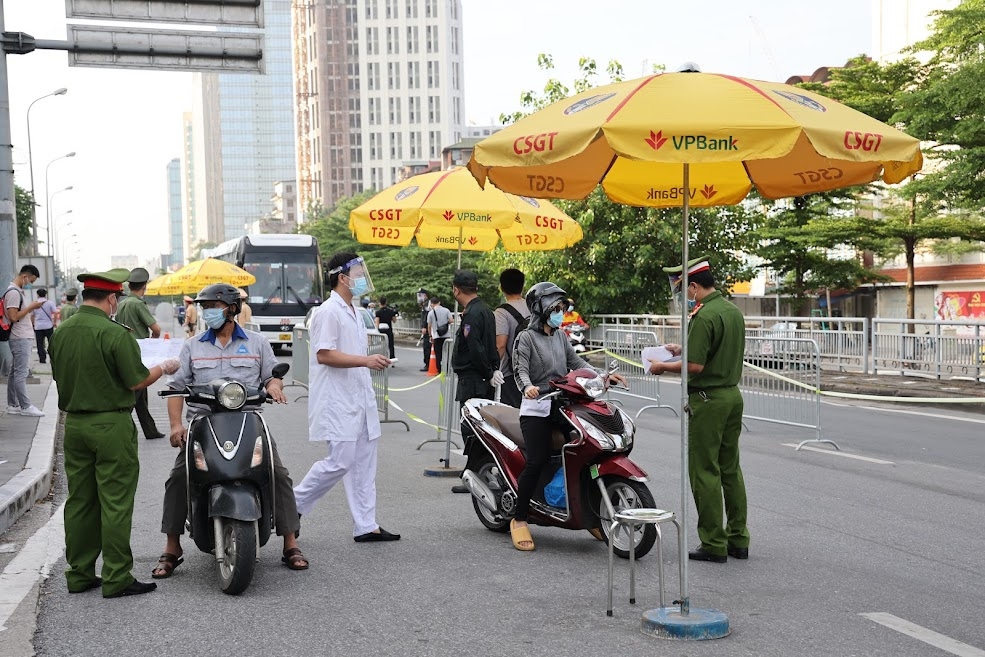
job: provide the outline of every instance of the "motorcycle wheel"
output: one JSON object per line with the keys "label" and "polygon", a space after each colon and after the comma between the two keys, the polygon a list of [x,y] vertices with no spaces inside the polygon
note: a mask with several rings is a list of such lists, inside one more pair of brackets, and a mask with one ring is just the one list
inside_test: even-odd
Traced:
{"label": "motorcycle wheel", "polygon": [[[626,509],[637,508],[655,508],[655,502],[651,493],[645,484],[620,477],[605,477],[606,493],[616,513]],[[611,519],[604,499],[599,499],[599,516],[601,523],[601,530],[606,543],[612,540],[615,554],[624,559],[629,559],[630,539],[628,528],[623,527],[618,528],[614,537],[609,537]],[[650,523],[638,527],[634,533],[635,559],[640,559],[652,549],[656,539],[656,528]]]}
{"label": "motorcycle wheel", "polygon": [[[476,515],[482,524],[491,531],[499,533],[508,532],[510,519],[500,514],[492,512],[472,495],[472,502]],[[488,485],[505,491],[506,485],[500,473],[494,471],[497,465],[491,460],[486,460],[481,465],[476,473],[477,477]]]}
{"label": "motorcycle wheel", "polygon": [[255,522],[247,522],[223,517],[221,528],[225,553],[223,561],[216,561],[216,567],[220,588],[225,594],[236,595],[246,590],[251,582],[255,567],[256,559],[256,531]]}

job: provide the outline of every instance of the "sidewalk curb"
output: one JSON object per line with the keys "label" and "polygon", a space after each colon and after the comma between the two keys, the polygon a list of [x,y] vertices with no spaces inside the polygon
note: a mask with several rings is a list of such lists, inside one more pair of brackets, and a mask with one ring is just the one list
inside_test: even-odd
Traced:
{"label": "sidewalk curb", "polygon": [[39,419],[38,425],[24,469],[0,488],[0,535],[13,525],[24,513],[30,510],[35,502],[47,496],[51,488],[54,458],[54,446],[59,417],[57,389],[53,381],[49,386],[44,405],[45,416]]}

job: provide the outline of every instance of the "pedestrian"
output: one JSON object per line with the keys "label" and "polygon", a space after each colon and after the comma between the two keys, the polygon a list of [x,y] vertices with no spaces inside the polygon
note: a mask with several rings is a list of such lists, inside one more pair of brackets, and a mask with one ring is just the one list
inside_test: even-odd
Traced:
{"label": "pedestrian", "polygon": [[[200,291],[195,301],[201,304],[207,328],[199,338],[185,341],[179,354],[180,368],[170,383],[170,389],[181,390],[190,385],[202,385],[218,378],[230,378],[249,388],[263,388],[276,403],[287,403],[282,380],[273,377],[273,368],[278,362],[268,341],[261,333],[244,330],[235,320],[239,308],[240,294],[232,285],[219,283],[207,286]],[[168,578],[183,561],[180,541],[187,515],[186,445],[188,424],[195,418],[208,413],[208,409],[189,405],[183,419],[184,398],[168,397],[171,447],[180,448],[170,475],[165,485],[161,532],[167,536],[165,548],[151,574],[154,579]],[[300,521],[294,501],[293,486],[288,470],[282,464],[276,444],[270,437],[274,472],[274,516],[277,535],[282,536],[284,543],[282,562],[293,570],[305,570],[310,565],[297,544]]]}
{"label": "pedestrian", "polygon": [[440,297],[432,296],[430,300],[430,310],[428,314],[428,332],[435,355],[438,373],[442,373],[443,359],[443,345],[449,336],[450,326],[453,320],[451,312],[442,305]]}
{"label": "pedestrian", "polygon": [[[663,268],[670,275],[671,287],[681,306],[686,302],[691,311],[687,340],[688,378],[688,398],[691,414],[688,436],[689,477],[698,516],[697,527],[701,545],[689,553],[689,559],[725,563],[728,556],[740,559],[748,559],[747,499],[739,458],[739,439],[742,427],[743,399],[737,385],[742,374],[745,334],[744,319],[736,306],[727,300],[716,289],[708,258],[704,257],[688,261],[688,287],[682,291],[682,267]],[[650,372],[658,375],[664,372],[681,372],[680,360],[673,362],[652,362]],[[681,355],[681,345],[672,344],[665,347],[674,355]]]}
{"label": "pedestrian", "polygon": [[[148,307],[144,299],[147,283],[150,277],[146,269],[138,267],[131,271],[128,281],[129,295],[120,300],[115,320],[130,329],[130,335],[136,339],[159,338],[161,334],[160,326]],[[135,392],[135,411],[145,439],[159,439],[164,437],[164,433],[160,432],[149,409],[148,389],[140,389]]]}
{"label": "pedestrian", "polygon": [[[478,297],[478,279],[476,274],[467,270],[457,270],[454,275],[452,289],[455,300],[464,309],[455,337],[452,356],[452,367],[458,378],[455,398],[462,408],[467,400],[475,398],[494,399],[494,386],[503,384],[504,378],[499,369],[499,355],[496,348],[495,319],[492,310]],[[463,421],[461,425],[465,457],[470,457],[475,438],[468,424]],[[452,487],[454,493],[469,493],[465,485],[457,484]],[[466,469],[472,469],[472,458],[468,459]]]}
{"label": "pedestrian", "polygon": [[430,359],[432,347],[427,328],[427,316],[430,310],[430,294],[425,288],[421,287],[416,294],[416,298],[420,311],[421,338],[417,344],[422,345],[424,365],[420,371],[426,373],[429,369]]}
{"label": "pedestrian", "polygon": [[252,322],[252,310],[247,301],[248,296],[245,290],[241,288],[237,288],[240,300],[240,311],[236,319],[237,323],[243,328],[247,328],[247,324]]}
{"label": "pedestrian", "polygon": [[55,317],[57,310],[54,303],[47,298],[47,291],[45,288],[37,289],[37,294],[38,300],[42,302],[41,306],[33,311],[33,317],[34,329],[39,360],[40,364],[45,364],[47,356],[45,345],[49,342],[54,329],[55,321]]}
{"label": "pedestrian", "polygon": [[395,351],[393,327],[393,323],[399,316],[397,309],[389,306],[386,297],[380,297],[380,307],[377,311],[375,317],[376,328],[383,334],[387,336],[389,349],[389,357],[392,363],[399,360],[395,355]]}
{"label": "pedestrian", "polygon": [[[535,547],[527,523],[530,500],[545,468],[549,465],[552,449],[552,433],[556,430],[565,431],[564,426],[569,423],[563,419],[556,403],[550,399],[538,400],[540,396],[548,391],[548,382],[563,377],[573,370],[582,368],[591,369],[591,365],[575,352],[564,332],[560,330],[566,305],[565,291],[552,282],[540,282],[529,289],[525,301],[530,310],[530,326],[519,334],[514,354],[516,377],[523,391],[523,399],[520,405],[520,424],[525,446],[525,466],[518,479],[514,518],[510,524],[511,537],[514,548],[521,551],[532,551]],[[615,373],[609,375],[610,380],[626,385],[626,379]],[[596,532],[592,532],[597,539],[601,536]]]}
{"label": "pedestrian", "polygon": [[[66,581],[69,592],[78,593],[101,586],[103,597],[111,598],[149,593],[157,584],[138,582],[131,574],[133,563],[130,538],[139,467],[136,430],[131,414],[135,401],[134,390],[147,388],[165,374],[173,374],[179,367],[178,359],[170,358],[148,369],[142,364],[140,350],[126,328],[110,320],[117,308],[129,270],[115,269],[107,272],[79,274],[78,280],[83,283],[83,304],[75,315],[58,325],[50,344],[53,377],[58,388],[58,407],[66,413],[64,431],[64,467],[69,491],[64,510]],[[96,576],[95,565],[101,552],[103,560],[101,578]]]}
{"label": "pedestrian", "polygon": [[7,320],[10,324],[8,345],[13,356],[7,381],[7,415],[22,415],[34,417],[40,417],[45,414],[31,402],[27,393],[26,381],[28,377],[31,347],[36,341],[32,320],[34,311],[43,305],[44,300],[29,302],[25,299],[24,292],[33,288],[33,284],[41,274],[35,265],[27,264],[22,267],[3,295],[4,312]]}
{"label": "pedestrian", "polygon": [[398,541],[401,536],[382,529],[376,521],[376,480],[378,439],[381,433],[375,395],[369,369],[381,371],[391,364],[383,354],[368,355],[368,333],[353,304],[353,300],[374,290],[365,261],[355,253],[336,253],[328,262],[327,282],[331,292],[330,297],[313,312],[310,323],[309,388],[309,441],[325,441],[329,455],[315,463],[294,490],[298,512],[305,516],[312,511],[316,502],[339,482],[343,482],[354,523],[353,537],[356,542]]}
{"label": "pedestrian", "polygon": [[193,298],[189,296],[184,296],[183,300],[185,305],[184,327],[187,337],[191,337],[195,335],[197,331],[197,327],[198,315]]}
{"label": "pedestrian", "polygon": [[65,303],[60,306],[59,311],[59,317],[61,323],[77,312],[78,308],[77,301],[78,289],[73,287],[66,290],[65,297]]}
{"label": "pedestrian", "polygon": [[521,324],[525,326],[531,314],[523,296],[525,277],[523,272],[513,267],[503,270],[500,276],[500,287],[506,301],[495,309],[494,313],[496,326],[496,345],[500,360],[500,370],[505,378],[501,388],[500,401],[516,408],[520,407],[522,396],[515,379],[513,364],[513,352],[517,330]]}

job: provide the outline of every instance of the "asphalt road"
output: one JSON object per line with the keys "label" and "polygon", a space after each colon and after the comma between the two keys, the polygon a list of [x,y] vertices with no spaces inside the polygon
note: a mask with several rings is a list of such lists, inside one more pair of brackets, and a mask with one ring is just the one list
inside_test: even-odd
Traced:
{"label": "asphalt road", "polygon": [[[452,481],[421,476],[445,453],[441,445],[414,448],[434,432],[421,425],[384,425],[379,457],[378,521],[404,538],[391,544],[355,544],[343,490],[332,491],[303,523],[300,544],[312,565],[307,572],[291,572],[281,564],[279,540],[266,544],[253,585],[240,597],[224,596],[215,585],[213,560],[185,539],[185,563],[151,595],[104,601],[97,592],[68,596],[60,562],[43,587],[35,646],[39,655],[285,654],[310,655],[574,655],[579,654],[904,656],[949,654],[859,615],[881,611],[978,649],[985,649],[985,567],[979,555],[985,536],[985,444],[981,416],[907,406],[879,409],[867,405],[825,404],[822,415],[825,434],[836,438],[844,452],[890,462],[880,463],[784,446],[812,436],[809,431],[751,421],[742,439],[742,460],[750,505],[751,559],[724,564],[690,563],[691,605],[721,609],[729,615],[733,634],[724,640],[694,644],[664,642],[639,633],[641,612],[658,604],[653,554],[639,563],[637,607],[628,605],[627,564],[618,563],[615,618],[605,617],[606,548],[584,532],[534,528],[535,553],[513,551],[508,536],[486,531],[475,517],[469,497],[448,492]],[[146,580],[165,543],[159,531],[163,485],[176,454],[166,441],[140,441],[141,472],[132,540],[138,577]],[[658,507],[680,509],[679,419],[664,408],[643,413],[633,458],[646,469]],[[267,411],[282,457],[296,483],[325,448],[306,439],[306,400],[292,401],[303,390],[290,387],[292,404]],[[429,421],[437,417],[437,384],[392,396],[397,403]],[[414,350],[399,349],[400,362],[391,372],[392,388],[423,382]],[[669,592],[675,592],[677,551],[672,539],[664,549]],[[678,387],[666,385],[666,402],[677,405]],[[154,410],[166,427],[163,402],[154,397]],[[697,544],[692,507],[688,541]],[[51,508],[65,500],[63,479]],[[638,400],[627,400],[626,409],[639,408]]]}

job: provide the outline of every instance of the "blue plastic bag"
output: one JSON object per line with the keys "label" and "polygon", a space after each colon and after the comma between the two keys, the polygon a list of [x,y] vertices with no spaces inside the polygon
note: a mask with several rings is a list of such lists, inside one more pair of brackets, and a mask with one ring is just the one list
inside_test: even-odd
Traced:
{"label": "blue plastic bag", "polygon": [[544,487],[544,496],[545,500],[550,506],[560,508],[566,508],[566,494],[564,476],[564,468],[559,468],[549,483]]}

